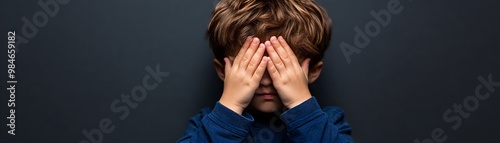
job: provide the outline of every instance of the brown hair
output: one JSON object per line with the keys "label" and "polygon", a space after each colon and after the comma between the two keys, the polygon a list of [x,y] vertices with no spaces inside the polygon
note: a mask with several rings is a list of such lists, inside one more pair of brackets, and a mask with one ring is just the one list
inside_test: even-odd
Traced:
{"label": "brown hair", "polygon": [[331,20],[328,16],[326,11],[312,0],[221,0],[216,6],[212,14],[212,18],[208,26],[207,37],[214,53],[216,58],[222,62],[224,57],[231,55],[235,56],[238,51],[241,47],[246,37],[251,36],[258,37],[263,42],[273,36],[283,36],[294,52],[299,58],[311,58],[311,66],[315,64],[322,59],[324,52],[328,47],[331,34]]}

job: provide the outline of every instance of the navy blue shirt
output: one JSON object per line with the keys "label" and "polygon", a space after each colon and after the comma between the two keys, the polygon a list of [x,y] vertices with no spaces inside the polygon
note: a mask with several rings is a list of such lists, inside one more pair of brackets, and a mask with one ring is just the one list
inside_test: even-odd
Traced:
{"label": "navy blue shirt", "polygon": [[343,112],[340,108],[329,106],[321,109],[315,97],[312,97],[301,104],[284,112],[278,118],[269,118],[269,120],[254,120],[254,118],[249,112],[244,112],[243,115],[239,115],[218,102],[213,109],[205,108],[201,110],[199,114],[191,118],[188,126],[183,136],[176,142],[183,143],[195,143],[207,142],[222,143],[238,143],[243,142],[250,143],[273,142],[317,143],[349,143],[353,142],[351,135],[351,126],[343,119]]}

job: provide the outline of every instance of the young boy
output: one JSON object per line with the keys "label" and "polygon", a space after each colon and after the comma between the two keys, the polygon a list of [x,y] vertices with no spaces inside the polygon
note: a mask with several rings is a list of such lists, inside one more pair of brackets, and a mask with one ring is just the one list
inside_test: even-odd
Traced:
{"label": "young boy", "polygon": [[192,118],[188,127],[178,142],[210,142],[221,143],[244,142],[272,142],[339,143],[352,142],[350,125],[344,120],[342,110],[335,107],[328,107],[321,109],[315,97],[312,96],[308,88],[308,84],[312,83],[319,77],[323,64],[321,60],[330,40],[331,22],[325,11],[312,0],[221,0],[213,12],[213,16],[208,27],[207,35],[215,56],[214,63],[218,75],[224,82],[224,89],[221,97],[213,109],[202,109],[200,113]]}

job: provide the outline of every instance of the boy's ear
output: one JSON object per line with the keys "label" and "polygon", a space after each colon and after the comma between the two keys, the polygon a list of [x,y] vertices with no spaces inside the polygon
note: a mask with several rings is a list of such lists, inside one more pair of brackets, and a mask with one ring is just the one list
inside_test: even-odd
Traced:
{"label": "boy's ear", "polygon": [[222,81],[224,81],[225,75],[225,68],[224,64],[223,64],[218,60],[216,59],[218,58],[214,58],[214,66],[216,70],[217,74]]}
{"label": "boy's ear", "polygon": [[323,66],[323,62],[321,61],[318,62],[318,63],[310,68],[308,74],[308,83],[310,84],[314,82],[319,76],[322,70]]}

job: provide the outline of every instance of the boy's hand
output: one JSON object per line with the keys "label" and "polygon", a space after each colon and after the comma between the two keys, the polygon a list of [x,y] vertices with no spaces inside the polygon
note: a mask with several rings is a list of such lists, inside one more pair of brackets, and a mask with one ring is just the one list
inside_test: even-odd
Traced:
{"label": "boy's hand", "polygon": [[267,69],[275,87],[281,99],[283,104],[289,109],[294,107],[305,101],[311,97],[310,92],[308,88],[308,68],[310,59],[308,58],[303,61],[300,65],[297,58],[284,39],[281,36],[277,39],[274,35],[270,40],[265,42],[266,50],[270,57],[266,57],[263,59],[268,59]]}
{"label": "boy's hand", "polygon": [[219,102],[230,109],[237,113],[241,115],[244,109],[248,106],[252,99],[254,94],[255,90],[259,87],[260,81],[265,71],[267,65],[267,61],[262,58],[265,51],[265,48],[264,44],[258,44],[260,43],[258,38],[252,38],[248,37],[244,44],[235,58],[232,65],[228,58],[224,58],[225,63],[225,67],[224,88],[223,93]]}

